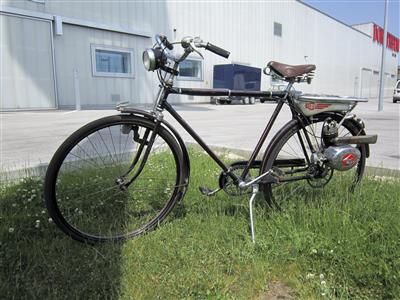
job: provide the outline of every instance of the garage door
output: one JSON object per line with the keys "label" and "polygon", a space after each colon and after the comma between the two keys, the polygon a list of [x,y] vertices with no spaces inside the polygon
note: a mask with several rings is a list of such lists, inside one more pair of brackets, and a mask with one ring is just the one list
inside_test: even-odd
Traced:
{"label": "garage door", "polygon": [[51,24],[49,21],[10,15],[0,14],[0,47],[1,55],[0,68],[1,92],[0,110],[56,108],[56,104],[52,52],[52,47]]}

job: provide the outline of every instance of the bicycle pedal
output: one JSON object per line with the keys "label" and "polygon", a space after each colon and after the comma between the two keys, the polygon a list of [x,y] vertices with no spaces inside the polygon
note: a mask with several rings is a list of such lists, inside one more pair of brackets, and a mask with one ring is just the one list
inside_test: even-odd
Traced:
{"label": "bicycle pedal", "polygon": [[215,195],[220,189],[213,190],[209,188],[205,187],[199,187],[199,191],[204,195],[209,197]]}

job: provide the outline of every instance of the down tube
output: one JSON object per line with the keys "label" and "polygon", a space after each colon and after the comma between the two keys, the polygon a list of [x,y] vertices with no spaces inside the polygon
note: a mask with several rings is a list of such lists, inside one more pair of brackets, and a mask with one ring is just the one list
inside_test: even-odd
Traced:
{"label": "down tube", "polygon": [[237,180],[236,176],[232,176],[229,171],[228,168],[219,158],[207,145],[201,138],[190,126],[173,108],[168,102],[164,102],[163,105],[165,108],[179,123],[196,141],[222,169],[222,170],[234,179]]}

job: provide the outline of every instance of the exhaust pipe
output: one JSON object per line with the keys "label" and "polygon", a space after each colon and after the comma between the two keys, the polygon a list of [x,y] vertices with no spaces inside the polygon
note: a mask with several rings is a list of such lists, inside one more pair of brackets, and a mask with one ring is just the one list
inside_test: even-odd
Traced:
{"label": "exhaust pipe", "polygon": [[355,144],[359,145],[360,144],[375,144],[377,141],[377,135],[363,135],[361,136],[353,136],[337,137],[332,140],[333,144],[336,145],[340,145]]}

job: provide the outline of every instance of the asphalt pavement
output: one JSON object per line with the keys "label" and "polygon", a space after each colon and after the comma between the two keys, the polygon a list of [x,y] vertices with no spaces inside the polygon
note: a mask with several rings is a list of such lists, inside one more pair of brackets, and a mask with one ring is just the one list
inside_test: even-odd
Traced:
{"label": "asphalt pavement", "polygon": [[[73,111],[54,110],[46,111],[6,112],[0,113],[0,153],[1,169],[8,171],[29,168],[47,164],[56,150],[66,137],[83,125],[98,118],[119,113],[114,110],[93,110]],[[257,103],[253,105],[227,105],[195,104],[175,105],[176,109],[181,115],[209,145],[250,151],[254,148],[275,107],[273,103]],[[371,155],[367,162],[369,166],[400,170],[400,103],[395,104],[389,99],[385,99],[383,112],[377,112],[377,101],[371,101],[367,103],[361,103],[355,108],[354,113],[365,121],[367,134],[378,134],[378,143],[371,146]],[[289,109],[284,108],[278,118],[266,143],[270,140],[280,127],[291,119]],[[186,142],[193,142],[193,140],[167,112],[164,119],[174,124]]]}

